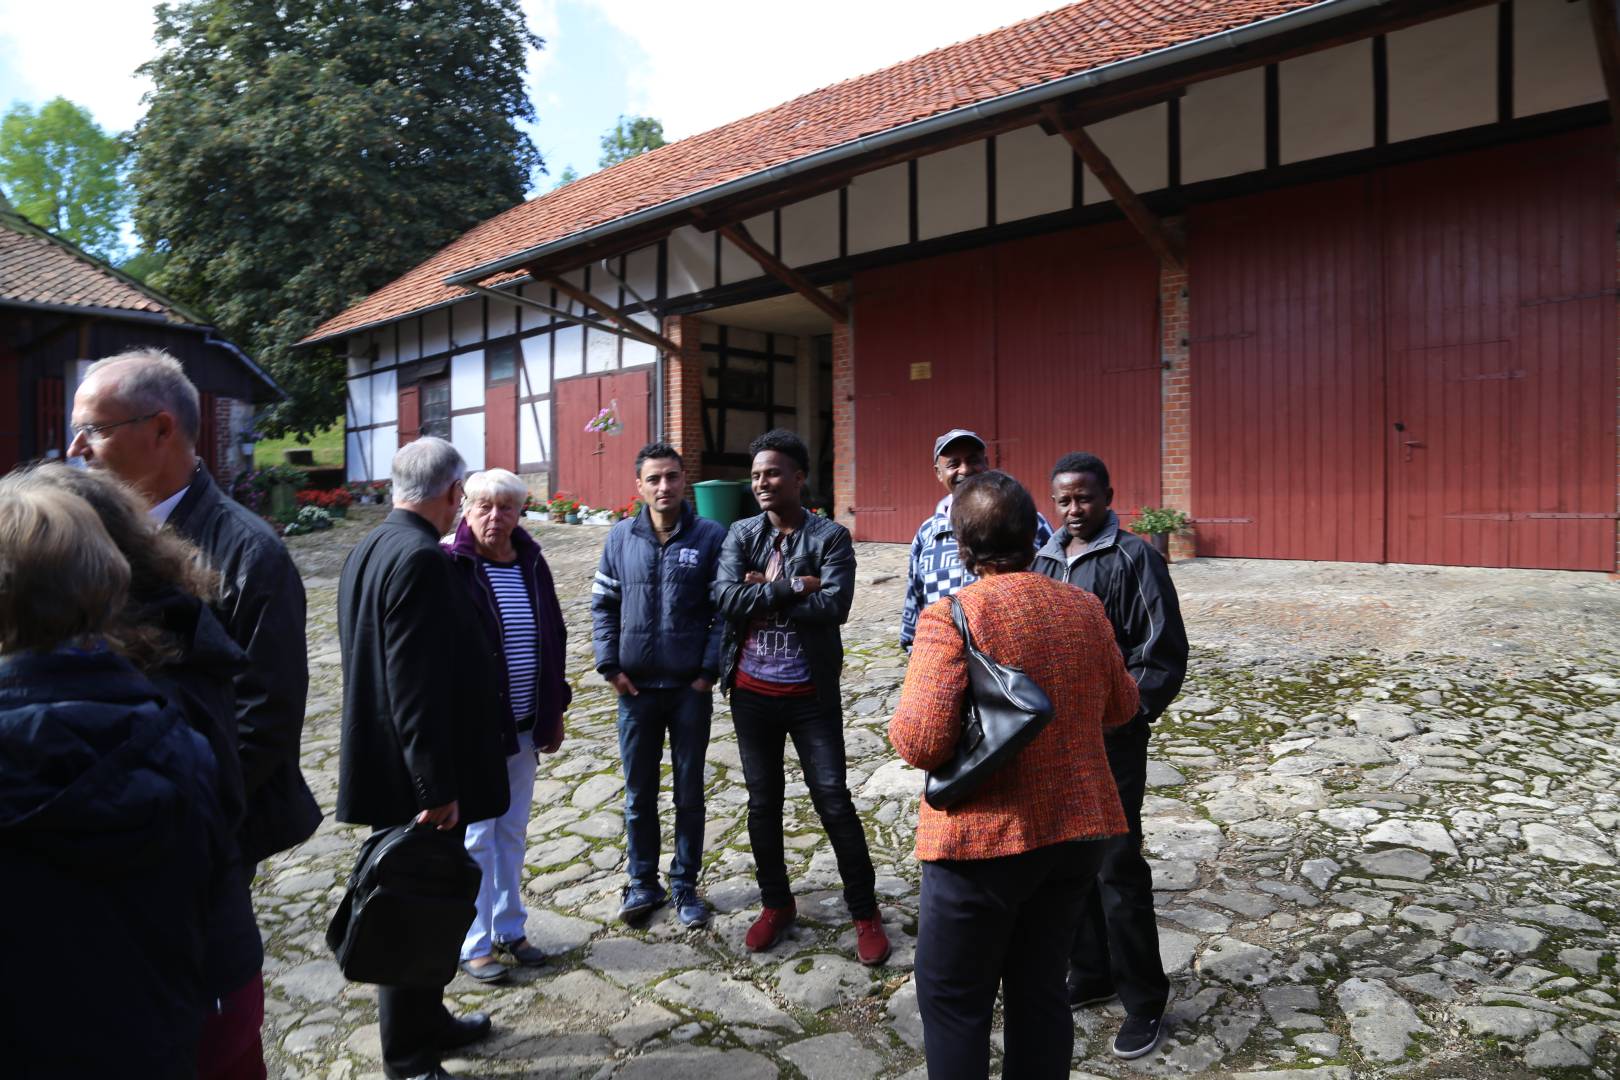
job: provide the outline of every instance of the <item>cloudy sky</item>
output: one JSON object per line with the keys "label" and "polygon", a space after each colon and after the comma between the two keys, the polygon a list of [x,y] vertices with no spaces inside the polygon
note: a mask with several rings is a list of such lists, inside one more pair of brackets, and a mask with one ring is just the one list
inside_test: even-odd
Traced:
{"label": "cloudy sky", "polygon": [[[826,84],[863,73],[1059,5],[1060,0],[1003,0],[993,5],[967,0],[827,0],[815,5],[764,3],[757,0],[522,0],[532,29],[546,40],[546,48],[531,56],[528,81],[539,120],[530,131],[554,176],[570,163],[582,174],[595,169],[599,136],[623,113],[660,118],[671,140],[706,130]],[[143,0],[0,0],[0,111],[21,100],[36,105],[60,95],[87,107],[105,128],[120,132],[138,120],[147,86],[133,70],[151,55],[152,8]]]}

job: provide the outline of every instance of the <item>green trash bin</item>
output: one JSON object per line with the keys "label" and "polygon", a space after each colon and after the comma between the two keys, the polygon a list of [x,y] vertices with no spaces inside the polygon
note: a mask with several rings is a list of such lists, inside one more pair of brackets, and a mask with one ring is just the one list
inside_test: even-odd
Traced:
{"label": "green trash bin", "polygon": [[697,514],[728,527],[743,515],[746,484],[736,481],[712,480],[693,484]]}

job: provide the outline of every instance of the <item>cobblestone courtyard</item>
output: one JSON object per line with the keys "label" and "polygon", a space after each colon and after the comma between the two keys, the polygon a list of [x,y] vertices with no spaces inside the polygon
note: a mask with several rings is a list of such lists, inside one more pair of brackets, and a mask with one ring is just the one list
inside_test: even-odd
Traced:
{"label": "cobblestone courtyard", "polygon": [[[1620,1060],[1620,585],[1597,575],[1201,560],[1174,567],[1195,651],[1184,694],[1155,730],[1145,830],[1159,890],[1161,948],[1175,984],[1171,1036],[1159,1052],[1126,1065],[1107,1054],[1118,1007],[1077,1015],[1076,1076],[1462,1077],[1615,1076]],[[529,937],[556,957],[491,989],[458,975],[447,991],[455,1007],[491,1011],[496,1033],[449,1069],[467,1077],[806,1078],[921,1077],[921,1032],[910,975],[918,873],[910,854],[920,777],[898,763],[883,736],[905,669],[895,638],[903,584],[905,547],[858,544],[860,565],[844,680],[851,789],[866,820],[894,956],[875,973],[858,966],[833,860],[801,783],[790,783],[787,829],[801,921],[770,954],[747,954],[741,941],[756,904],[739,759],[724,702],[717,706],[707,771],[709,817],[703,888],[718,912],[709,930],[688,933],[663,911],[641,932],[615,922],[623,849],[614,698],[590,662],[588,593],[603,529],[539,526],[569,623],[571,676],[577,691],[561,752],[542,761],[528,843]],[[358,845],[358,831],[328,820],[308,843],[264,864],[254,890],[268,953],[266,1046],[273,1076],[380,1077],[374,988],[344,982],[322,940]],[[310,785],[329,813],[335,798],[341,696],[334,600],[343,555],[381,515],[365,507],[335,530],[290,541],[308,587],[312,678],[303,759]]]}

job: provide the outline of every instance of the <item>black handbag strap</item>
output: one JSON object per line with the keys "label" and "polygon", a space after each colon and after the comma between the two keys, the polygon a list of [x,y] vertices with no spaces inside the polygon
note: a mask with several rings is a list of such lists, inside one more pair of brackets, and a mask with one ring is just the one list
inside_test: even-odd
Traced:
{"label": "black handbag strap", "polygon": [[964,610],[957,596],[953,594],[950,599],[953,620],[964,642],[967,651],[971,653],[977,652],[966,618]]}

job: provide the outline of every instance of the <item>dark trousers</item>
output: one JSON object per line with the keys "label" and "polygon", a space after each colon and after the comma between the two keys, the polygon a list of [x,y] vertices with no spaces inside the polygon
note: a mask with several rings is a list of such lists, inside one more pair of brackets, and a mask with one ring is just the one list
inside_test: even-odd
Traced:
{"label": "dark trousers", "polygon": [[832,845],[844,887],[844,896],[852,917],[863,920],[876,914],[875,875],[863,826],[855,810],[846,782],[846,760],[840,707],[820,704],[816,697],[786,698],[770,697],[739,689],[732,692],[732,709],[748,796],[748,828],[763,904],[769,907],[785,907],[793,898],[785,864],[783,830],[785,742],[791,736],[815,808]]}
{"label": "dark trousers", "polygon": [[695,886],[701,866],[705,825],[703,774],[712,713],[712,694],[686,686],[668,689],[641,689],[637,695],[621,695],[618,700],[618,736],[625,783],[625,821],[627,837],[627,871],[632,884],[656,890],[659,885],[660,832],[658,814],[660,767],[666,730],[671,748],[673,797],[675,813],[674,850],[669,873],[672,885]]}
{"label": "dark trousers", "polygon": [[1081,986],[1113,987],[1128,1014],[1135,1016],[1159,1016],[1168,1003],[1169,981],[1164,972],[1159,949],[1151,870],[1141,852],[1142,837],[1141,812],[1145,792],[1149,723],[1139,718],[1105,739],[1108,758],[1131,833],[1101,841],[1103,849],[1096,885],[1083,900],[1070,958],[1072,977]]}
{"label": "dark trousers", "polygon": [[992,1015],[998,984],[1003,994],[1005,1043],[1002,1076],[1024,1080],[1069,1077],[1074,1031],[1064,980],[1066,961],[1079,904],[1090,887],[1102,854],[1101,841],[1087,840],[1050,845],[1012,856],[979,860],[923,862],[915,974],[929,1080],[981,1080],[988,1077]]}
{"label": "dark trousers", "polygon": [[[452,1016],[443,1004],[443,988],[380,986],[378,990],[380,1032],[385,1074],[394,1080],[417,1076],[431,1071],[440,1064],[444,1037],[448,1034]],[[465,842],[465,824],[454,830],[458,844]],[[410,942],[401,942],[401,947],[410,947]]]}

